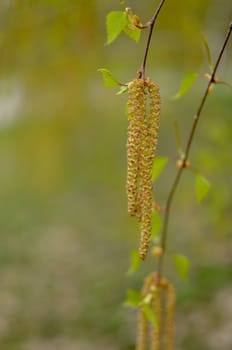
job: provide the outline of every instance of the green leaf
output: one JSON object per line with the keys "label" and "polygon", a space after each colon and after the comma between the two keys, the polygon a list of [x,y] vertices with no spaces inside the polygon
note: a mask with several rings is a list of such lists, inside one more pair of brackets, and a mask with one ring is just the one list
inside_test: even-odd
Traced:
{"label": "green leaf", "polygon": [[143,304],[151,304],[151,303],[153,296],[151,293],[149,293],[143,298],[142,303]]}
{"label": "green leaf", "polygon": [[127,14],[125,12],[119,11],[111,11],[107,16],[106,24],[107,34],[107,45],[111,43],[115,40],[128,24]]}
{"label": "green leaf", "polygon": [[141,263],[141,259],[139,258],[139,254],[138,250],[133,250],[132,252],[131,250],[130,257],[130,267],[127,273],[129,275],[133,274],[139,267]]}
{"label": "green leaf", "polygon": [[132,290],[131,289],[127,291],[127,295],[126,299],[124,303],[125,306],[134,307],[138,307],[141,302],[143,297],[142,297],[141,293],[137,292],[138,291]]}
{"label": "green leaf", "polygon": [[202,34],[202,41],[206,52],[208,64],[211,72],[213,71],[212,57],[210,49],[206,38],[204,34]]}
{"label": "green leaf", "polygon": [[163,170],[166,165],[168,161],[168,158],[159,156],[158,155],[155,159],[152,171],[152,180],[155,181],[159,176]]}
{"label": "green leaf", "polygon": [[181,279],[186,280],[188,279],[188,275],[190,267],[190,263],[187,257],[183,256],[184,255],[175,254],[173,257],[176,270]]}
{"label": "green leaf", "polygon": [[98,72],[101,72],[103,77],[104,83],[106,87],[111,87],[120,86],[120,84],[117,80],[112,74],[110,71],[104,68],[100,68],[99,70],[98,68]]}
{"label": "green leaf", "polygon": [[196,191],[196,196],[199,203],[201,203],[208,193],[210,189],[211,185],[207,179],[205,177],[198,173],[196,176],[196,181],[195,185]]}
{"label": "green leaf", "polygon": [[186,73],[181,83],[179,91],[177,93],[172,99],[177,99],[181,97],[188,92],[188,91],[191,87],[195,81],[198,75],[197,73]]}
{"label": "green leaf", "polygon": [[143,311],[148,321],[150,321],[154,328],[157,328],[158,324],[157,325],[157,320],[151,307],[149,304],[145,304],[142,308]]}
{"label": "green leaf", "polygon": [[128,26],[124,28],[124,30],[125,34],[136,42],[139,42],[141,34],[141,30],[138,28],[132,29],[131,30]]}
{"label": "green leaf", "polygon": [[162,221],[161,217],[157,211],[154,211],[152,214],[152,230],[151,237],[152,239],[161,231],[162,227]]}
{"label": "green leaf", "polygon": [[128,90],[128,86],[121,86],[120,89],[116,94],[116,95],[120,95],[127,92]]}

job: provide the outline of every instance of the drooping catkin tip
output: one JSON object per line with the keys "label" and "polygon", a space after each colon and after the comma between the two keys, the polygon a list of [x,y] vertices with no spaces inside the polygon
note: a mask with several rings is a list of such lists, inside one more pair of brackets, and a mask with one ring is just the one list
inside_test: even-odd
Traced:
{"label": "drooping catkin tip", "polygon": [[141,223],[143,227],[142,227],[139,249],[139,255],[140,259],[145,260],[146,257],[149,249],[152,225],[150,222],[145,222],[147,221]]}

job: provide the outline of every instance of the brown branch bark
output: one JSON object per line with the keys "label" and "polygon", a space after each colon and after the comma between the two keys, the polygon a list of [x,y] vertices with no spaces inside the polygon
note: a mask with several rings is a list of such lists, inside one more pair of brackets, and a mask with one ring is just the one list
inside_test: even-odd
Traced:
{"label": "brown branch bark", "polygon": [[196,113],[193,118],[193,122],[187,142],[187,144],[184,153],[184,157],[182,161],[182,166],[178,170],[172,186],[169,193],[166,204],[165,208],[166,208],[164,216],[164,220],[163,229],[161,233],[161,246],[164,253],[159,257],[158,264],[158,274],[160,279],[163,273],[164,257],[165,252],[166,248],[168,229],[169,220],[171,207],[173,202],[173,199],[177,189],[180,180],[187,161],[189,156],[195,134],[201,114],[207,98],[209,94],[210,88],[213,83],[215,83],[215,78],[216,72],[221,61],[221,59],[226,47],[232,30],[232,23],[230,23],[228,30],[225,36],[225,38],[215,63],[211,77],[207,85],[204,93]]}
{"label": "brown branch bark", "polygon": [[149,50],[152,36],[153,31],[155,23],[156,20],[166,0],[161,0],[152,18],[148,23],[149,23],[150,28],[147,41],[145,52],[143,60],[141,67],[139,71],[139,78],[145,79],[145,72],[147,60]]}

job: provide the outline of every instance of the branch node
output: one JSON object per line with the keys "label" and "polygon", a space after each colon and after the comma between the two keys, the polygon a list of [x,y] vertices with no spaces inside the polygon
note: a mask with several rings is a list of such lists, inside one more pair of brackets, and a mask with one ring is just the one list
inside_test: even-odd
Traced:
{"label": "branch node", "polygon": [[177,159],[177,167],[180,169],[185,169],[190,167],[190,161],[187,159],[182,159],[184,160],[179,159],[178,161]]}
{"label": "branch node", "polygon": [[144,79],[143,75],[142,77],[143,74],[142,69],[139,69],[137,72],[137,79],[139,79],[143,78]]}

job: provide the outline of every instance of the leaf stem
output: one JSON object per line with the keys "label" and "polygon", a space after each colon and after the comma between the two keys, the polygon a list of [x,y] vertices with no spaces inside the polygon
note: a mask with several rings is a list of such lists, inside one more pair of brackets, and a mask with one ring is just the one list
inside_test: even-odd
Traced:
{"label": "leaf stem", "polygon": [[149,50],[150,46],[151,40],[152,35],[155,22],[161,10],[161,9],[165,2],[165,0],[161,0],[160,3],[157,8],[152,18],[148,23],[150,24],[150,29],[147,41],[145,52],[142,64],[140,69],[139,74],[142,79],[145,79],[145,71],[147,60]]}
{"label": "leaf stem", "polygon": [[166,204],[166,209],[164,215],[164,220],[163,229],[161,233],[161,246],[164,252],[159,258],[158,263],[158,271],[159,279],[161,278],[163,271],[164,260],[164,256],[166,248],[168,229],[169,220],[171,207],[173,200],[175,194],[184,169],[185,169],[185,165],[188,159],[190,151],[193,141],[195,134],[196,129],[204,106],[207,98],[209,94],[211,85],[215,82],[215,75],[228,42],[232,29],[232,23],[231,21],[222,46],[220,50],[209,81],[196,113],[193,118],[193,122],[192,127],[190,131],[182,162],[182,166],[178,170],[172,186],[169,193]]}

